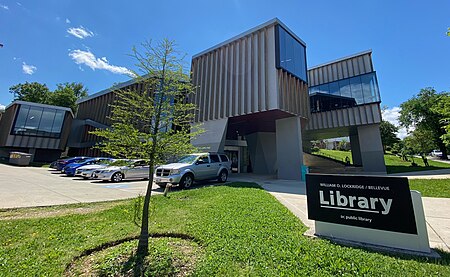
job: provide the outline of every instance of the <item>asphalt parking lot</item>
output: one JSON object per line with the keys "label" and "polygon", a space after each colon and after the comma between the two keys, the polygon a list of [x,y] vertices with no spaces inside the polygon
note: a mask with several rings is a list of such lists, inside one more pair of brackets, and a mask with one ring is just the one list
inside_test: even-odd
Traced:
{"label": "asphalt parking lot", "polygon": [[[2,164],[0,164],[0,208],[12,208],[56,205],[74,203],[80,203],[104,201],[131,198],[145,194],[147,185],[147,181],[141,180],[131,181],[127,181],[116,183],[103,182],[98,180],[84,180],[78,177],[67,177],[54,169],[27,167],[19,167]],[[152,193],[160,194],[164,191],[155,185],[152,188]]]}

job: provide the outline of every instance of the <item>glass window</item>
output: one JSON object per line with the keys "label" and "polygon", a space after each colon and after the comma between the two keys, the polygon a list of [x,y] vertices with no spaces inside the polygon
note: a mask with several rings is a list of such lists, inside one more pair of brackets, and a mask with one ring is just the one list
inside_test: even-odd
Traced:
{"label": "glass window", "polygon": [[379,101],[378,95],[379,95],[376,82],[376,78],[375,74],[368,74],[361,76],[361,80],[364,98],[364,100],[366,103]]}
{"label": "glass window", "polygon": [[351,92],[349,79],[346,79],[338,81],[339,83],[340,91],[340,95],[344,97],[352,97]]}
{"label": "glass window", "polygon": [[329,84],[329,90],[330,94],[335,95],[340,95],[339,85],[338,82],[333,82]]}
{"label": "glass window", "polygon": [[52,109],[45,108],[43,111],[41,121],[39,127],[39,131],[49,134],[52,132],[52,128],[55,116],[55,111],[56,110]]}
{"label": "glass window", "polygon": [[220,155],[220,157],[222,161],[222,162],[226,162],[229,161],[228,157],[225,155]]}
{"label": "glass window", "polygon": [[21,105],[18,112],[12,134],[21,135],[33,136],[52,137],[58,138],[60,135],[64,119],[65,111],[48,108],[36,107],[31,106],[27,105]]}
{"label": "glass window", "polygon": [[29,109],[30,107],[26,105],[21,105],[19,108],[18,114],[16,119],[14,131],[12,131],[16,134],[20,134],[25,132],[26,131],[25,127],[25,123],[28,115]]}
{"label": "glass window", "polygon": [[202,155],[204,156],[200,156],[197,161],[199,165],[200,164],[208,164],[209,162],[209,160],[208,155]]}
{"label": "glass window", "polygon": [[329,84],[324,84],[319,86],[319,91],[317,92],[329,94]]}
{"label": "glass window", "polygon": [[306,82],[306,66],[305,47],[285,30],[281,26],[277,26],[277,30],[278,36],[277,40],[278,44],[277,63],[277,68],[282,68],[292,74]]}
{"label": "glass window", "polygon": [[212,163],[220,162],[219,156],[215,154],[211,154],[210,157]]}
{"label": "glass window", "polygon": [[363,93],[362,91],[361,80],[359,76],[355,77],[350,78],[351,91],[352,95],[352,96],[355,100],[357,104],[364,104]]}
{"label": "glass window", "polygon": [[35,134],[37,134],[39,125],[41,118],[43,110],[43,108],[37,107],[30,107],[25,125],[25,129],[27,129],[27,132]]}
{"label": "glass window", "polygon": [[56,110],[56,112],[52,129],[52,133],[58,133],[58,135],[61,131],[64,119],[65,112],[60,110]]}
{"label": "glass window", "polygon": [[[379,91],[375,72],[362,75],[316,86],[309,88],[311,112],[315,112],[352,107],[356,105],[378,102],[380,101]],[[323,94],[330,94],[328,96]]]}

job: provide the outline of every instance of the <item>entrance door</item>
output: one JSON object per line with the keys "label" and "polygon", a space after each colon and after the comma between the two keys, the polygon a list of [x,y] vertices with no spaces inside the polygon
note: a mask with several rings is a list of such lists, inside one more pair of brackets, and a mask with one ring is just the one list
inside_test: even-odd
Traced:
{"label": "entrance door", "polygon": [[224,150],[225,154],[229,157],[232,163],[231,164],[231,169],[232,173],[238,173],[239,171],[239,151],[231,150]]}

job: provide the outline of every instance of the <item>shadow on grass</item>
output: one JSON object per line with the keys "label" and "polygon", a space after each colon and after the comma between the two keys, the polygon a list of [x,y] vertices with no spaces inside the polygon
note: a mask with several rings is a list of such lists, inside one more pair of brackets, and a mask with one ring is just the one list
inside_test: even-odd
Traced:
{"label": "shadow on grass", "polygon": [[[139,239],[139,236],[132,236],[128,237],[114,241],[107,242],[93,248],[84,250],[82,253],[74,257],[66,266],[64,272],[64,276],[68,276],[68,273],[71,271],[71,267],[75,265],[76,261],[82,258],[104,250],[111,247],[119,245],[123,243]],[[146,270],[145,265],[145,255],[132,255],[124,264],[122,268],[123,273],[127,273],[131,268],[133,271],[133,276],[143,276]],[[194,237],[186,234],[180,233],[151,233],[148,238],[176,238],[185,240],[189,240],[201,245],[200,241]]]}

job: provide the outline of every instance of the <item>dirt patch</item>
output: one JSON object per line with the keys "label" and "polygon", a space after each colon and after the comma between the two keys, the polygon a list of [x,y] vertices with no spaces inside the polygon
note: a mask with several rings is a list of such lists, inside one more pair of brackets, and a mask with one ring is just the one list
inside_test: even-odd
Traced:
{"label": "dirt patch", "polygon": [[[203,252],[199,245],[193,241],[179,238],[167,237],[149,238],[149,253],[144,262],[143,276],[186,276],[191,275],[199,258]],[[137,240],[131,240],[94,252],[75,260],[66,270],[64,276],[136,276],[135,268]]]}

